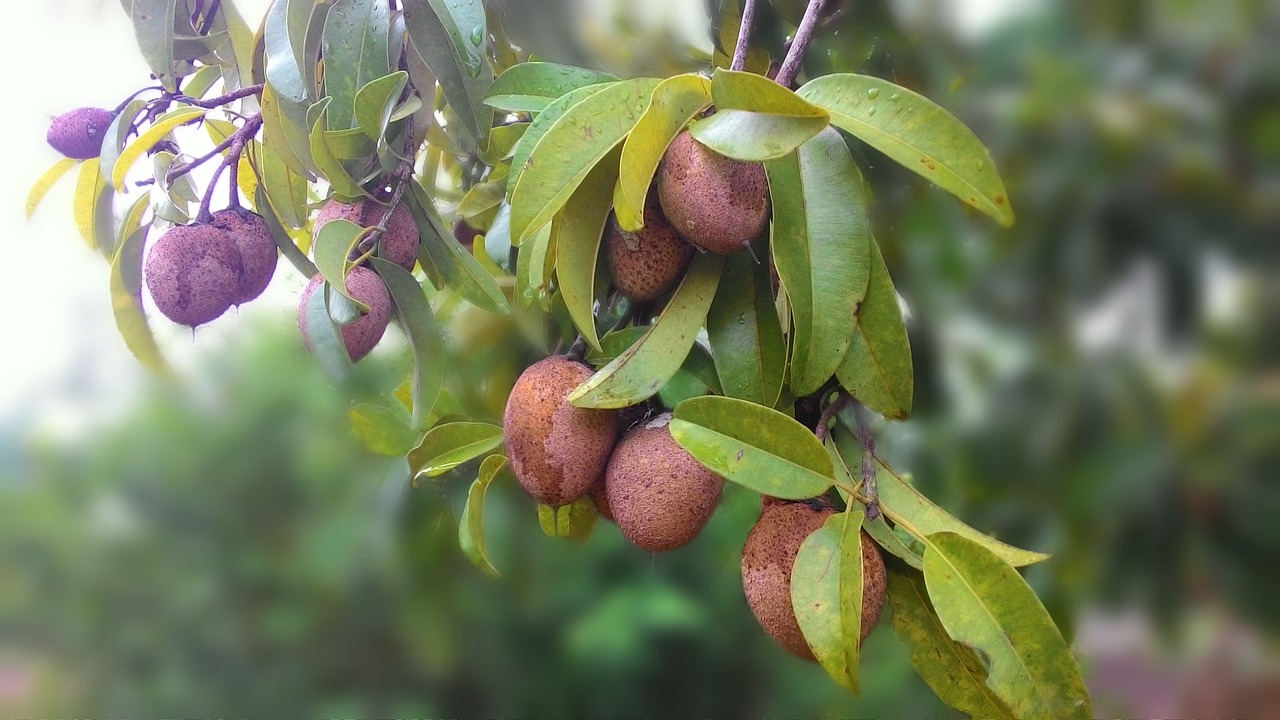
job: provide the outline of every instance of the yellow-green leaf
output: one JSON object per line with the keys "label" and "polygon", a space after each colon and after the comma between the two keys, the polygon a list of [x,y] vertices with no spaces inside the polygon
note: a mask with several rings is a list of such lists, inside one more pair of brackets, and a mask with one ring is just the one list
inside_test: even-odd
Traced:
{"label": "yellow-green leaf", "polygon": [[[121,242],[112,261],[110,277],[110,289],[113,313],[117,327],[126,345],[144,367],[155,374],[163,376],[170,372],[156,342],[143,309],[141,297],[143,278],[142,268],[144,247],[148,228],[140,227]],[[102,183],[95,166],[92,173]]]}
{"label": "yellow-green leaf", "polygon": [[416,476],[436,477],[461,464],[486,454],[501,446],[503,439],[501,426],[483,422],[455,422],[437,426],[426,433],[421,442],[408,453],[409,464]]}
{"label": "yellow-green leaf", "polygon": [[807,643],[821,665],[835,681],[855,694],[860,694],[858,668],[863,582],[860,528],[864,514],[856,507],[849,511],[832,515],[802,543],[792,570],[791,597],[796,619]]}
{"label": "yellow-green leaf", "polygon": [[194,107],[182,106],[168,112],[156,119],[144,133],[126,147],[119,155],[112,172],[112,185],[118,193],[124,191],[127,174],[137,160],[178,127],[193,120],[204,116],[208,110]]}
{"label": "yellow-green leaf", "polygon": [[706,325],[717,376],[726,395],[751,401],[769,407],[776,406],[782,389],[786,362],[786,345],[770,284],[768,263],[758,263],[747,253],[737,253],[728,257],[725,272],[708,316]]}
{"label": "yellow-green leaf", "polygon": [[583,543],[591,536],[597,523],[597,511],[589,498],[583,497],[568,505],[554,508],[543,504],[538,504],[538,515],[540,527],[547,536],[556,539],[568,539]]}
{"label": "yellow-green leaf", "polygon": [[555,245],[557,277],[560,291],[569,314],[579,332],[591,348],[600,349],[593,311],[597,265],[602,236],[609,213],[609,198],[618,179],[618,164],[607,158],[597,166],[573,195],[555,222],[557,239]]}
{"label": "yellow-green leaf", "polygon": [[848,351],[836,372],[842,386],[864,405],[890,419],[905,419],[910,415],[913,401],[913,363],[908,336],[893,284],[877,244],[872,240],[870,276],[865,298],[856,312],[857,326]]}
{"label": "yellow-green leaf", "polygon": [[391,457],[403,457],[417,442],[418,436],[410,426],[409,422],[399,414],[384,406],[372,403],[360,403],[350,408],[347,413],[354,432],[368,450],[374,453]]}
{"label": "yellow-green leaf", "polygon": [[108,257],[113,257],[112,206],[114,193],[110,186],[102,179],[97,158],[92,158],[81,163],[73,203],[73,214],[77,228],[90,248],[106,253]]}
{"label": "yellow-green leaf", "polygon": [[25,214],[27,218],[31,218],[42,201],[54,184],[78,162],[70,158],[63,158],[47,170],[36,182],[32,187],[27,198],[25,208]]}
{"label": "yellow-green leaf", "polygon": [[490,561],[484,537],[484,503],[488,487],[501,474],[510,476],[507,458],[500,455],[491,455],[482,462],[477,478],[470,486],[459,526],[458,537],[460,548],[472,563],[491,576],[499,578],[499,573]]}
{"label": "yellow-green leaf", "polygon": [[[514,147],[507,187],[507,199],[510,200],[520,177],[528,164],[528,159],[539,142],[551,128],[568,110],[589,97],[613,85],[613,83],[602,83],[578,88],[556,99],[535,117]],[[519,238],[512,236],[512,244],[519,246]]]}
{"label": "yellow-green leaf", "polygon": [[497,109],[509,112],[540,112],[558,98],[580,87],[616,81],[616,77],[607,73],[548,62],[525,62],[512,66],[495,79],[484,100],[485,104]]}

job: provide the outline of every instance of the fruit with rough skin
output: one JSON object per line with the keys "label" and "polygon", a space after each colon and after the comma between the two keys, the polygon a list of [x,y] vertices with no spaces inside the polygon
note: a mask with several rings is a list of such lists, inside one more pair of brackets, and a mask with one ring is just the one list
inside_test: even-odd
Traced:
{"label": "fruit with rough skin", "polygon": [[594,374],[590,368],[567,356],[552,356],[530,366],[518,378],[508,398],[503,419],[505,445],[512,470],[526,492],[539,502],[554,507],[566,505],[583,496],[602,477],[617,438],[619,419],[617,411],[573,407],[567,398],[574,389]]}
{"label": "fruit with rough skin", "polygon": [[609,502],[605,484],[602,477],[602,479],[593,484],[588,492],[588,496],[596,508],[598,516],[611,522],[616,522]]}
{"label": "fruit with rough skin", "polygon": [[720,254],[728,254],[744,249],[766,229],[769,216],[769,189],[763,164],[737,161],[721,155],[695,140],[687,130],[677,135],[668,148],[659,167],[657,183],[661,208],[673,227],[688,241],[705,250]]}
{"label": "fruit with rough skin", "polygon": [[[742,574],[744,590],[749,606],[761,626],[783,649],[800,658],[813,661],[815,657],[805,640],[794,614],[791,598],[791,576],[796,557],[804,540],[821,526],[836,511],[828,506],[818,510],[804,502],[772,505],[766,509],[750,532],[743,549]],[[861,532],[863,564],[863,599],[859,644],[863,641],[877,624],[886,598],[887,579],[884,561],[879,549],[866,533]]]}
{"label": "fruit with rough skin", "polygon": [[225,233],[239,251],[242,261],[242,274],[238,292],[233,304],[238,306],[259,297],[268,285],[274,274],[278,259],[278,250],[265,221],[260,215],[239,207],[225,209],[213,214],[211,225]]}
{"label": "fruit with rough skin", "polygon": [[146,284],[158,310],[173,322],[194,328],[218,318],[230,307],[237,297],[242,279],[243,269],[241,256],[235,244],[222,230],[206,223],[172,227],[151,248],[144,270]]}
{"label": "fruit with rough skin", "polygon": [[644,227],[634,233],[623,230],[611,213],[605,232],[605,247],[608,264],[618,290],[631,300],[645,302],[658,298],[679,283],[696,252],[695,247],[678,234],[663,214],[655,193],[650,193],[644,207]]}
{"label": "fruit with rough skin", "polygon": [[[411,211],[405,203],[401,202],[392,213],[381,239],[382,258],[399,265],[411,272],[416,262],[420,241],[418,230]],[[316,215],[313,238],[318,238],[322,227],[332,220],[346,220],[362,227],[372,227],[381,222],[388,207],[372,199],[366,199],[359,203],[350,204],[331,197]]]}
{"label": "fruit with rough skin", "polygon": [[[341,335],[348,354],[352,362],[357,362],[367,355],[380,341],[389,323],[391,311],[391,301],[389,292],[383,280],[373,271],[364,267],[354,267],[346,277],[346,287],[351,296],[368,306],[369,311],[353,321],[341,326]],[[306,345],[310,351],[310,340],[305,319],[308,305],[312,296],[324,283],[323,275],[317,274],[309,282],[302,294],[298,312],[298,322]]]}
{"label": "fruit with rough skin", "polygon": [[694,539],[707,523],[716,508],[723,486],[723,480],[699,462],[674,440],[668,428],[672,415],[666,413],[637,426],[625,435],[614,450],[605,475],[607,502],[615,521],[626,538],[638,547],[649,552],[667,552],[684,546]]}
{"label": "fruit with rough skin", "polygon": [[65,157],[82,160],[100,157],[103,137],[115,117],[111,111],[100,108],[84,107],[66,112],[53,118],[46,137],[48,144]]}

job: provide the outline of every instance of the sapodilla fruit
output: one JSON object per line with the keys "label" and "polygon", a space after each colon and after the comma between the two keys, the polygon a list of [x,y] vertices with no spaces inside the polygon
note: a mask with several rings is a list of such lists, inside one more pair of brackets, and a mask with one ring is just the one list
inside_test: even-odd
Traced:
{"label": "sapodilla fruit", "polygon": [[85,107],[69,111],[53,118],[47,134],[47,143],[65,157],[82,160],[100,157],[103,137],[116,116],[111,111],[100,108]]}
{"label": "sapodilla fruit", "polygon": [[522,373],[511,390],[504,413],[503,424],[506,449],[512,470],[526,492],[539,502],[554,507],[566,505],[583,496],[603,475],[618,434],[618,411],[577,408],[566,399],[576,387],[593,375],[592,369],[566,356],[552,356],[533,364]]}
{"label": "sapodilla fruit", "polygon": [[698,142],[686,130],[677,135],[668,148],[658,171],[657,185],[661,207],[670,223],[687,240],[705,250],[720,254],[728,254],[744,249],[765,230],[769,215],[769,190],[763,164],[736,161],[721,155]]}
{"label": "sapodilla fruit", "polygon": [[[341,334],[348,354],[353,362],[357,362],[367,355],[380,341],[389,323],[391,308],[390,296],[384,281],[373,271],[364,267],[355,267],[346,276],[346,287],[351,296],[370,307],[368,312],[350,323],[341,326]],[[302,294],[298,312],[298,322],[306,345],[310,350],[310,340],[305,319],[309,301],[316,291],[324,282],[323,276],[316,274],[309,282]]]}
{"label": "sapodilla fruit", "polygon": [[623,295],[635,301],[646,302],[656,299],[669,290],[682,278],[695,253],[695,248],[678,234],[663,214],[655,193],[651,193],[645,202],[643,228],[634,233],[623,230],[612,213],[605,230],[605,245],[608,263],[616,286]]}
{"label": "sapodilla fruit", "polygon": [[666,552],[684,546],[696,537],[714,512],[723,487],[723,480],[700,463],[675,441],[669,430],[671,415],[666,412],[629,431],[616,446],[606,470],[605,485],[608,506],[623,535],[636,546],[651,552]]}
{"label": "sapodilla fruit", "polygon": [[[416,263],[420,239],[411,211],[405,203],[401,202],[392,213],[381,240],[384,259],[397,264],[410,272]],[[318,237],[323,226],[333,220],[346,220],[362,227],[371,227],[377,225],[386,213],[387,206],[368,198],[357,204],[350,204],[331,198],[321,207],[314,224],[314,237]]]}
{"label": "sapodilla fruit", "polygon": [[145,281],[157,308],[173,322],[193,327],[212,321],[223,314],[237,298],[242,280],[243,268],[241,255],[234,242],[220,229],[208,224],[194,224],[174,227],[164,233],[151,249],[144,268]]}
{"label": "sapodilla fruit", "polygon": [[264,218],[248,210],[237,207],[232,207],[213,213],[211,224],[223,232],[234,244],[240,253],[243,269],[238,292],[233,304],[238,306],[259,297],[268,285],[274,274],[277,265],[278,251]]}
{"label": "sapodilla fruit", "polygon": [[[747,602],[762,628],[785,650],[800,658],[813,661],[815,657],[805,640],[794,614],[791,598],[792,569],[802,543],[835,512],[832,508],[815,509],[806,503],[787,503],[767,508],[749,534],[743,549],[742,578]],[[887,580],[883,558],[874,542],[863,532],[861,536],[863,560],[863,601],[859,643],[863,641],[878,622],[886,598]]]}

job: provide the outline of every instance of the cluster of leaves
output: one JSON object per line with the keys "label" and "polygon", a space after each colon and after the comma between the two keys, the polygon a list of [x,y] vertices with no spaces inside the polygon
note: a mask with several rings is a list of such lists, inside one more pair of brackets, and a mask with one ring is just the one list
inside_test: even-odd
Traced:
{"label": "cluster of leaves", "polygon": [[[171,170],[228,152],[233,136],[245,140],[237,190],[265,217],[284,255],[307,276],[320,272],[339,293],[365,229],[335,221],[311,241],[310,207],[327,195],[346,200],[386,196],[408,203],[420,232],[419,276],[374,258],[414,357],[412,375],[391,393],[371,388],[347,357],[338,327],[359,315],[335,293],[317,293],[301,315],[314,353],[326,371],[351,391],[353,428],[375,452],[406,457],[416,480],[476,470],[458,533],[464,552],[493,573],[484,544],[484,494],[493,481],[508,474],[500,426],[479,418],[496,416],[524,359],[559,351],[579,338],[597,372],[568,398],[580,408],[622,408],[656,400],[675,409],[671,434],[693,456],[726,479],[773,497],[797,501],[838,491],[849,507],[806,541],[794,568],[793,599],[799,623],[821,664],[838,682],[856,692],[862,585],[860,530],[899,560],[889,567],[893,628],[910,648],[916,669],[948,704],[977,716],[1088,716],[1088,696],[1067,643],[1015,568],[1045,557],[992,540],[934,505],[876,455],[862,412],[903,420],[910,415],[913,390],[911,354],[898,296],[868,221],[868,192],[843,130],[1007,227],[1014,219],[1004,186],[984,146],[960,121],[920,94],[873,76],[840,73],[815,78],[795,91],[755,73],[717,68],[713,73],[622,79],[599,71],[539,61],[504,38],[496,7],[469,0],[276,0],[257,34],[250,32],[228,1],[125,1],[161,96],[125,103],[104,140],[102,158],[83,164],[75,208],[83,230],[111,258],[117,320],[130,347],[153,368],[163,366],[142,307],[139,270],[148,231],[189,220],[197,194],[189,176]],[[699,255],[665,304],[639,307],[613,292],[600,253],[602,232],[611,212],[626,231],[641,228],[645,200],[668,145],[686,127],[700,143],[729,158],[766,164],[772,210],[769,234],[750,254]],[[595,526],[595,508],[586,498],[564,508],[538,508],[547,535],[584,539]],[[151,185],[116,222],[112,210],[137,159],[152,154]],[[183,159],[173,131],[200,120],[219,146],[205,158]],[[739,23],[734,2],[716,11],[717,34]],[[446,217],[483,233],[467,249]],[[824,410],[819,422],[797,420],[804,401]],[[33,192],[33,204],[69,163],[60,163]],[[208,109],[235,101],[240,110],[212,118]],[[476,362],[474,348],[486,345],[494,358]],[[225,95],[202,104],[219,79]]]}

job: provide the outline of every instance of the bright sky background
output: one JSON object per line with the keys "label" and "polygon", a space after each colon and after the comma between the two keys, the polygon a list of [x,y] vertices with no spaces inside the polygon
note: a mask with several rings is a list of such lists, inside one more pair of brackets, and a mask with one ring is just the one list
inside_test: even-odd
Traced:
{"label": "bright sky background", "polygon": [[[6,3],[0,66],[11,69],[6,78],[7,101],[3,118],[6,166],[0,176],[0,222],[9,267],[0,284],[0,307],[5,308],[0,358],[0,423],[16,418],[62,432],[73,432],[121,406],[145,375],[116,333],[108,295],[108,265],[79,239],[70,212],[75,170],[61,180],[29,222],[23,209],[30,185],[59,158],[44,140],[50,117],[72,108],[89,105],[111,108],[147,81],[148,72],[136,50],[131,27],[115,0],[29,0]],[[215,323],[201,328],[195,337],[158,317],[153,323],[169,356],[180,360],[216,342],[238,320],[234,310]],[[965,34],[978,34],[1007,18],[1020,5],[1006,0],[967,0],[943,5]],[[241,314],[289,312],[298,292],[287,275],[274,282],[268,297],[242,308]],[[236,4],[255,27],[270,0],[236,0]],[[920,0],[903,0],[905,8],[918,11],[932,6]]]}

